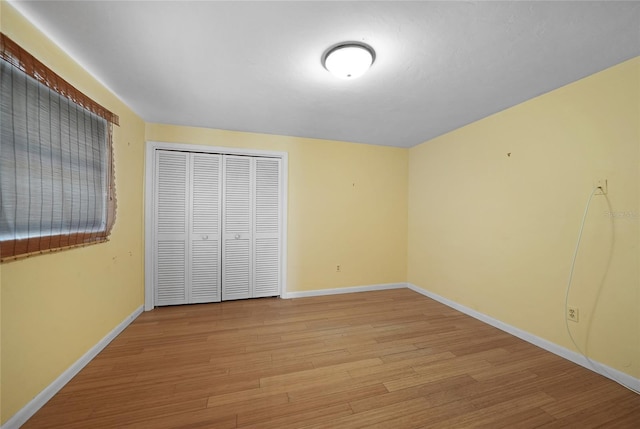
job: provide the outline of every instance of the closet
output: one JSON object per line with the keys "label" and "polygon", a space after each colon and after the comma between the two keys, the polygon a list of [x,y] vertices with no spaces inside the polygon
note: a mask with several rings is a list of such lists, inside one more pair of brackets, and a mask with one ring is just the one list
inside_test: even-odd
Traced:
{"label": "closet", "polygon": [[179,151],[175,150],[154,150],[152,228],[152,286],[155,306],[194,303],[200,303],[279,295],[281,278],[281,207],[282,203],[281,158]]}

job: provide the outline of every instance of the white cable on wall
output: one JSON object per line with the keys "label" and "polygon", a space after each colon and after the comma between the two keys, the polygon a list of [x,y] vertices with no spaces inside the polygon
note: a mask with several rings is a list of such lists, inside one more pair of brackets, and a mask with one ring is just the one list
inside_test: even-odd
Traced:
{"label": "white cable on wall", "polygon": [[[592,191],[589,197],[583,214],[578,236],[571,263],[565,296],[564,309],[565,313],[568,306],[568,302],[572,284],[576,261],[582,237],[585,224],[591,201],[598,189],[603,189],[600,187],[595,187]],[[571,332],[566,314],[564,316],[566,330],[576,350],[587,360],[594,370],[596,372],[604,372],[608,377],[622,386],[635,393],[640,394],[640,392],[632,387],[618,380],[609,373],[604,367],[600,367],[586,355],[578,345]],[[606,199],[606,194],[604,196]]]}

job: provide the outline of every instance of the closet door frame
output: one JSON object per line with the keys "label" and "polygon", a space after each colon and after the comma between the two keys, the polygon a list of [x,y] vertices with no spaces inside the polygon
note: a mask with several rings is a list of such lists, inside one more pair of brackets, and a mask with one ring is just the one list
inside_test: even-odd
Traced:
{"label": "closet door frame", "polygon": [[279,296],[285,296],[287,288],[287,229],[288,173],[288,152],[283,152],[199,145],[151,141],[147,141],[145,157],[145,213],[144,217],[145,239],[145,303],[144,307],[145,311],[151,311],[155,306],[155,290],[153,281],[155,270],[155,249],[153,244],[155,240],[155,217],[153,213],[155,212],[154,201],[156,178],[156,155],[158,150],[163,150],[228,155],[250,156],[281,159],[280,178],[281,194],[279,219],[280,223],[280,268],[281,278]]}

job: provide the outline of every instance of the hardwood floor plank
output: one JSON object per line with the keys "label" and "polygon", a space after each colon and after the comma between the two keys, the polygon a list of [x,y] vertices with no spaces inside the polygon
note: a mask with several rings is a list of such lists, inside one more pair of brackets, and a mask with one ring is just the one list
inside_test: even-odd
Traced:
{"label": "hardwood floor plank", "polygon": [[232,429],[237,427],[236,414],[228,414],[218,415],[215,411],[207,409],[202,410],[192,411],[147,419],[144,421],[139,421],[121,424],[117,429],[213,429]]}
{"label": "hardwood floor plank", "polygon": [[429,408],[427,398],[418,397],[371,410],[334,419],[328,422],[322,422],[314,424],[308,426],[308,429],[335,428],[347,428],[352,429],[363,428],[367,428],[380,423],[388,424],[388,427],[395,427],[389,422],[395,419],[404,417],[406,415],[423,411]]}
{"label": "hardwood floor plank", "polygon": [[343,403],[323,408],[313,408],[302,412],[280,415],[273,414],[271,410],[267,410],[260,418],[259,423],[244,425],[239,422],[237,427],[249,429],[294,429],[304,427],[310,422],[316,422],[331,421],[342,416],[348,416],[352,415],[352,411],[347,403]]}
{"label": "hardwood floor plank", "polygon": [[[145,402],[143,406],[139,406],[132,410],[121,411],[120,409],[112,408],[109,413],[99,414],[92,413],[88,418],[82,420],[68,421],[64,423],[64,428],[72,429],[95,428],[114,428],[132,424],[141,424],[151,418],[164,417],[179,413],[192,412],[204,409],[206,406],[206,399],[199,399],[185,402],[173,402],[156,406],[150,401]],[[37,420],[32,423],[38,424]],[[27,424],[31,424],[30,420]]]}
{"label": "hardwood floor plank", "polygon": [[356,383],[346,374],[341,375],[327,380],[323,380],[321,384],[314,384],[290,386],[288,392],[289,397],[291,402],[298,401],[303,401],[308,400],[322,396],[331,395],[340,395],[352,390],[372,388],[383,390],[387,392],[386,388],[378,380],[367,380]]}
{"label": "hardwood floor plank", "polygon": [[308,370],[299,371],[267,377],[260,378],[260,387],[279,385],[294,385],[312,382],[317,379],[326,379],[326,377],[336,374],[348,378],[348,371],[359,368],[366,368],[379,365],[383,362],[379,358],[374,359],[367,359],[329,366],[325,366]]}
{"label": "hardwood floor plank", "polygon": [[[278,421],[283,422],[280,418],[284,418],[288,422],[296,422],[301,420],[296,419],[292,420],[290,414],[297,414],[312,413],[318,410],[326,410],[338,405],[348,405],[348,401],[350,397],[368,396],[380,391],[381,385],[378,384],[374,386],[366,386],[365,388],[353,389],[338,394],[320,395],[312,397],[308,397],[303,400],[291,401],[281,404],[268,407],[255,408],[238,413],[238,427],[244,426],[259,425],[265,421],[265,415],[278,417]],[[348,410],[348,414],[352,414],[351,408],[344,407],[340,407],[338,411]]]}
{"label": "hardwood floor plank", "polygon": [[446,401],[440,404],[435,403],[427,408],[417,410],[406,414],[394,416],[389,420],[373,423],[366,428],[368,429],[404,428],[402,429],[421,428],[449,428],[453,426],[442,425],[442,421],[452,417],[467,409],[470,406],[462,401]]}
{"label": "hardwood floor plank", "polygon": [[522,421],[517,420],[521,414],[537,408],[554,400],[542,392],[536,392],[523,396],[517,396],[510,399],[504,396],[502,401],[498,403],[487,407],[477,408],[467,412],[461,413],[456,416],[442,422],[443,427],[469,427],[473,426],[480,427],[491,427],[497,416],[500,416],[501,424],[506,424],[512,427],[524,427]]}
{"label": "hardwood floor plank", "polygon": [[464,397],[464,392],[458,388],[477,383],[471,377],[465,376],[460,376],[423,385],[381,394],[377,396],[358,400],[352,400],[350,404],[355,413],[359,413],[416,398],[426,398],[438,404],[456,401]]}

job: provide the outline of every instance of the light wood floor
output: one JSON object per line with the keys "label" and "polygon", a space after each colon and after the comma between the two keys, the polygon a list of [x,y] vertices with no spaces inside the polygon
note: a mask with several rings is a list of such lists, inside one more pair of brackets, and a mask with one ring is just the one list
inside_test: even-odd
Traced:
{"label": "light wood floor", "polygon": [[160,308],[140,316],[23,427],[28,428],[345,428],[457,428],[466,427],[551,428],[640,428],[640,397],[605,378],[409,290],[394,290],[288,300],[264,299]]}

